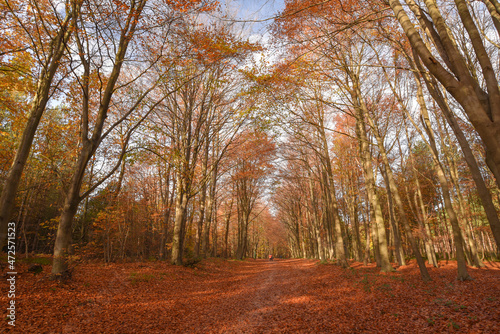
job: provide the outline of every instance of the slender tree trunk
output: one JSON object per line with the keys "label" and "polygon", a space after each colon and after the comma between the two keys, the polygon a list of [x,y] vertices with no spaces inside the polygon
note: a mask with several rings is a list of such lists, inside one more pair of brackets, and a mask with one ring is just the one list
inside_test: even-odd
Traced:
{"label": "slender tree trunk", "polygon": [[366,241],[365,243],[364,260],[363,262],[365,266],[369,264],[370,262],[370,215],[371,207],[368,203],[366,206],[366,215],[363,219],[364,228],[365,232],[365,237]]}
{"label": "slender tree trunk", "polygon": [[228,256],[228,242],[229,232],[231,213],[233,205],[234,197],[232,197],[231,200],[228,212],[226,213],[225,230],[224,242],[225,246],[224,251],[224,257],[227,258]]}
{"label": "slender tree trunk", "polygon": [[168,232],[170,219],[171,211],[171,202],[170,200],[167,204],[162,221],[162,229],[160,241],[160,259],[166,259],[167,255],[167,251],[166,247]]}
{"label": "slender tree trunk", "polygon": [[370,222],[371,233],[372,239],[372,244],[375,262],[377,266],[377,267],[381,267],[381,260],[379,246],[379,237],[377,231],[377,222],[374,220],[375,214],[373,207],[370,204],[370,217],[371,215],[372,219]]}
{"label": "slender tree trunk", "polygon": [[174,200],[175,190],[175,184],[171,192],[169,191],[170,187],[169,185],[170,181],[171,173],[171,166],[170,163],[167,169],[166,184],[166,194],[162,197],[164,204],[164,213],[161,225],[160,250],[160,259],[166,259],[167,255],[167,251],[166,246],[169,226],[171,211],[172,204]]}
{"label": "slender tree trunk", "polygon": [[204,236],[202,242],[202,248],[203,254],[208,255],[209,245],[210,230],[210,226],[212,223],[213,208],[215,203],[215,195],[217,176],[217,166],[211,172],[211,179],[209,185],[209,194],[206,205],[207,205],[206,216],[206,228],[204,231]]}
{"label": "slender tree trunk", "polygon": [[414,174],[416,188],[415,197],[415,203],[416,211],[421,213],[417,216],[419,224],[423,234],[423,238],[424,246],[426,251],[429,264],[430,264],[437,268],[438,266],[437,259],[434,252],[432,238],[427,222],[427,214],[425,206],[422,197],[420,183],[418,179],[418,175],[416,170],[412,158],[412,167]]}
{"label": "slender tree trunk", "polygon": [[[370,151],[364,122],[365,114],[363,110],[363,106],[355,106],[357,114],[356,121],[356,131],[358,138],[360,150],[360,154],[363,166],[366,187],[369,199],[373,209],[376,235],[373,240],[377,240],[377,246],[380,257],[381,272],[387,272],[394,271],[389,260],[389,254],[387,244],[385,225],[383,220],[383,216],[375,185],[375,179],[371,159],[372,159]],[[358,92],[353,92],[353,99],[357,101],[361,99]]]}
{"label": "slender tree trunk", "polygon": [[[386,166],[384,161],[384,165],[382,169],[382,174],[386,183],[387,187],[388,199],[388,204],[390,212],[390,218],[393,232],[395,252],[396,258],[399,266],[405,266],[406,264],[402,247],[401,241],[401,237],[398,226],[395,221],[395,215],[393,201],[393,193],[391,189],[391,181],[390,182],[387,171],[385,170],[391,168]],[[392,187],[393,189],[395,185],[393,185]],[[406,217],[402,219],[407,219]],[[401,199],[398,200],[401,201]],[[401,215],[401,209],[400,212]]]}
{"label": "slender tree trunk", "polygon": [[183,237],[185,226],[184,227],[186,221],[185,216],[188,203],[187,195],[185,192],[184,185],[185,181],[181,175],[182,174],[178,172],[177,177],[176,185],[177,183],[175,206],[175,215],[173,237],[172,250],[171,263],[175,265],[181,265],[183,261],[182,258],[184,239]]}
{"label": "slender tree trunk", "polygon": [[[442,196],[445,208],[451,223],[453,232],[453,237],[456,247],[458,270],[458,280],[465,280],[470,279],[465,263],[465,255],[463,251],[463,243],[457,216],[452,205],[449,189],[448,181],[445,176],[444,169],[439,159],[439,153],[436,145],[434,133],[431,126],[423,94],[423,89],[420,81],[420,77],[416,76],[417,94],[417,101],[420,107],[422,125],[427,135],[428,142],[420,129],[402,103],[401,105],[416,129],[424,140],[425,144],[429,147],[433,161],[434,168],[435,168],[442,191]],[[391,8],[394,4],[394,2],[399,0],[391,0]],[[395,96],[399,99],[401,97]]]}
{"label": "slender tree trunk", "polygon": [[362,262],[363,256],[363,252],[360,235],[359,216],[358,216],[356,200],[349,195],[348,203],[349,213],[351,219],[353,231],[353,249],[354,259],[359,262]]}
{"label": "slender tree trunk", "polygon": [[470,253],[470,257],[471,265],[478,268],[485,266],[479,258],[479,255],[477,249],[477,245],[469,228],[469,219],[465,211],[465,203],[457,177],[458,173],[455,162],[454,162],[451,157],[450,166],[451,171],[450,175],[451,181],[455,188],[458,202],[460,216],[461,216],[463,224],[463,230],[465,233],[466,242]]}
{"label": "slender tree trunk", "polygon": [[[206,222],[206,224],[204,224],[205,220],[205,207],[207,202],[206,197],[206,185],[202,186],[200,202],[199,217],[197,227],[197,237],[195,245],[195,255],[197,258],[200,254],[201,248],[207,247],[206,246],[202,247],[202,244],[207,245],[201,240],[205,239],[202,237],[204,236],[203,229],[207,229],[206,225],[209,225],[209,222]],[[203,171],[202,174],[203,176]]]}
{"label": "slender tree trunk", "polygon": [[[399,191],[394,180],[393,174],[388,160],[385,148],[383,145],[383,141],[371,118],[363,101],[361,99],[360,112],[360,117],[366,118],[372,128],[377,141],[381,157],[382,157],[384,169],[387,176],[387,180],[389,183],[389,188],[398,208],[400,219],[402,220],[405,231],[414,252],[421,275],[424,281],[430,280],[431,279],[419,250],[417,243],[413,236],[413,234],[404,209],[403,203],[399,194]],[[360,127],[358,131],[360,132],[362,139],[363,137],[363,128]],[[365,134],[364,138],[366,138]]]}
{"label": "slender tree trunk", "polygon": [[335,253],[337,258],[337,262],[340,266],[345,268],[349,266],[346,258],[343,234],[339,214],[338,205],[336,201],[336,193],[331,163],[326,136],[323,125],[322,119],[321,117],[320,126],[320,132],[326,169],[327,183],[324,187],[327,187],[327,201],[329,204],[331,218],[333,218],[333,222],[335,243]]}
{"label": "slender tree trunk", "polygon": [[[463,153],[472,177],[474,181],[492,231],[498,248],[500,249],[500,220],[493,202],[492,196],[485,183],[473,152],[450,107],[445,97],[438,88],[438,85],[430,75],[426,74],[417,57],[415,60],[415,67],[423,73],[423,78],[428,90],[440,108],[443,114],[454,133]],[[420,80],[420,77],[416,73],[416,80]],[[438,118],[437,113],[435,118]]]}
{"label": "slender tree trunk", "polygon": [[[210,219],[213,220],[212,236],[212,244],[211,255],[212,257],[216,257],[218,248],[217,247],[218,240],[217,221],[217,215],[215,215],[212,219],[212,214],[211,212]],[[212,212],[214,211],[217,212],[217,206],[218,204],[215,197],[214,198],[213,203],[212,208],[213,206]]]}
{"label": "slender tree trunk", "polygon": [[[136,7],[132,7],[128,9],[130,14],[121,32],[119,44],[115,58],[115,62],[109,75],[109,79],[102,94],[98,111],[91,137],[88,137],[89,97],[88,90],[89,86],[88,77],[89,71],[88,62],[81,48],[81,41],[76,34],[77,45],[80,47],[80,56],[84,66],[83,87],[82,123],[84,124],[81,131],[82,147],[71,179],[70,186],[65,201],[59,224],[55,242],[52,272],[53,277],[58,277],[64,274],[68,269],[68,256],[70,252],[72,224],[80,202],[85,196],[80,195],[81,187],[86,168],[92,156],[97,149],[102,139],[102,135],[105,121],[108,115],[109,108],[116,84],[118,80],[129,43],[135,31],[138,21],[138,17],[142,12],[147,0],[142,0],[136,3]],[[112,171],[112,173],[119,167],[124,156],[125,148],[130,136],[128,136],[126,142],[122,144],[122,153],[118,163]],[[73,25],[76,27],[76,18]]]}
{"label": "slender tree trunk", "polygon": [[435,142],[435,139],[423,97],[421,85],[417,84],[417,98],[421,107],[422,117],[422,123],[429,140],[428,144],[433,158],[433,162],[442,191],[443,199],[445,206],[452,228],[453,236],[456,248],[456,252],[458,271],[458,279],[463,281],[471,279],[467,271],[466,267],[463,241],[457,216],[452,204],[448,181],[445,175],[443,166],[439,160],[439,156]]}
{"label": "slender tree trunk", "polygon": [[[195,255],[197,258],[200,254],[200,247],[204,250],[201,252],[205,254],[206,244],[202,241],[203,237],[203,232],[205,216],[205,212],[207,201],[207,186],[206,182],[202,185],[200,203],[199,217],[197,231],[197,238],[195,246]],[[208,164],[209,150],[209,142],[208,135],[205,141],[203,158],[201,174],[203,178],[206,177]],[[204,245],[202,248],[202,244]],[[209,129],[209,127],[206,128]],[[206,223],[209,224],[209,222]]]}
{"label": "slender tree trunk", "polygon": [[249,210],[245,208],[241,207],[240,210],[240,216],[238,236],[238,242],[236,254],[236,258],[241,261],[245,256],[247,247],[248,231],[249,218],[250,214]]}

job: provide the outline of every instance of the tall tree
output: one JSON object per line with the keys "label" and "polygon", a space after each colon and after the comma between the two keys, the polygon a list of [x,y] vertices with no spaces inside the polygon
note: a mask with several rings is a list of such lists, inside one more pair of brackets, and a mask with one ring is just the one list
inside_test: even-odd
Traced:
{"label": "tall tree", "polygon": [[[65,13],[58,10],[58,5],[51,1],[32,1],[28,3],[13,1],[4,1],[2,4],[7,13],[6,17],[13,16],[12,24],[15,31],[13,35],[20,34],[19,38],[27,43],[28,47],[36,55],[37,65],[33,74],[37,81],[35,94],[30,104],[29,117],[25,127],[13,161],[4,184],[0,198],[0,245],[3,245],[7,235],[7,228],[17,191],[25,165],[30,153],[35,134],[50,97],[54,93],[55,87],[53,81],[60,66],[61,60],[67,49],[67,45],[75,29],[75,18],[79,15],[81,7],[83,1],[64,1]],[[1,52],[4,54],[11,54],[19,51],[19,45],[14,44],[7,50]]]}
{"label": "tall tree", "polygon": [[257,215],[255,211],[259,198],[263,193],[263,187],[270,171],[275,150],[274,145],[269,137],[264,133],[258,130],[254,131],[250,130],[242,134],[238,139],[238,155],[234,157],[234,166],[231,178],[234,184],[234,188],[238,215],[238,234],[236,256],[237,259],[243,259],[246,255],[248,250],[248,231],[250,223],[253,219],[252,214]]}

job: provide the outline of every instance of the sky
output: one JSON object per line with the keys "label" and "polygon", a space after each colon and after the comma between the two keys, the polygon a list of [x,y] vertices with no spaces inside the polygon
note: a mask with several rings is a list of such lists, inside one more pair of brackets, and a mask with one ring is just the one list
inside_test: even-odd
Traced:
{"label": "sky", "polygon": [[[221,0],[220,2],[224,12],[227,10],[231,17],[239,21],[243,21],[244,27],[250,29],[251,35],[258,35],[262,36],[265,35],[267,26],[271,24],[273,20],[272,19],[278,12],[284,9],[284,0]],[[261,20],[267,20],[260,22],[252,22],[255,21],[259,21]]]}

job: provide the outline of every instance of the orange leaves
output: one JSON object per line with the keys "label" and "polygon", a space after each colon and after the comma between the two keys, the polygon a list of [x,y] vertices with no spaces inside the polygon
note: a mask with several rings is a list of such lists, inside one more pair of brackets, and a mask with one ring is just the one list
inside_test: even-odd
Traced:
{"label": "orange leaves", "polygon": [[236,170],[233,176],[234,179],[240,179],[244,178],[257,179],[266,175],[272,167],[271,161],[274,156],[276,148],[274,142],[268,136],[266,133],[259,131],[246,131],[235,141],[234,148],[234,156],[230,157],[236,162]]}
{"label": "orange leaves", "polygon": [[[320,28],[321,23],[325,23],[332,28],[341,28],[344,26],[349,25],[358,20],[368,13],[372,12],[374,5],[369,1],[352,1],[338,0],[334,1],[314,0],[290,0],[286,2],[286,7],[277,21],[276,19],[275,32],[281,33],[283,37],[293,37],[299,35],[303,35],[304,32],[316,31]],[[367,2],[372,5],[367,7]]]}
{"label": "orange leaves", "polygon": [[116,0],[111,1],[114,3],[116,7],[124,11],[124,12],[129,10],[130,8],[131,7],[122,1]]}
{"label": "orange leaves", "polygon": [[[346,270],[334,265],[322,265],[310,260],[266,260],[228,261],[210,259],[203,261],[193,269],[156,262],[109,264],[80,263],[75,269],[73,282],[63,284],[46,279],[50,272],[49,259],[37,258],[45,270],[37,275],[27,272],[28,264],[19,263],[20,272],[16,304],[20,310],[14,333],[59,332],[64,331],[122,333],[144,332],[159,333],[232,333],[236,332],[275,333],[364,333],[403,333],[407,332],[424,333],[456,332],[473,333],[495,333],[500,325],[500,294],[496,282],[500,276],[498,268],[491,266],[487,269],[473,269],[476,280],[464,283],[455,281],[455,262],[442,262],[439,269],[430,268],[433,281],[429,283],[422,282],[415,264],[400,268],[396,273],[378,275],[375,265],[363,266],[359,263],[352,263],[352,269]],[[0,332],[8,327],[4,321],[0,326]],[[4,292],[7,283],[4,279],[0,284]],[[4,302],[8,296],[0,295],[0,302]]]}
{"label": "orange leaves", "polygon": [[241,59],[251,52],[261,50],[261,47],[257,44],[242,40],[239,39],[235,36],[225,27],[210,27],[206,28],[203,28],[190,35],[191,52],[193,53],[198,60],[206,64],[216,63],[224,60]]}
{"label": "orange leaves", "polygon": [[193,9],[197,9],[199,11],[206,12],[215,10],[218,7],[219,3],[218,1],[210,0],[165,0],[163,1],[174,9],[180,12],[187,12]]}

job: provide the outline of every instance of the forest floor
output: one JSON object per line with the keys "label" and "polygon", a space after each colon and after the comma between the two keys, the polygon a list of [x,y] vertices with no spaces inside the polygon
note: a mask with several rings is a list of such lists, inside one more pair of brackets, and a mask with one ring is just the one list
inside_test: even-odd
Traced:
{"label": "forest floor", "polygon": [[[468,268],[474,281],[460,282],[456,280],[456,263],[442,261],[439,269],[429,268],[433,281],[426,283],[421,280],[415,263],[399,268],[395,273],[381,274],[374,265],[365,266],[353,262],[348,270],[331,264],[324,265],[312,260],[256,260],[236,261],[217,259],[208,259],[192,268],[174,266],[161,262],[113,264],[81,264],[75,269],[72,280],[66,284],[49,280],[50,265],[45,265],[43,273],[35,274],[27,272],[27,263],[17,263],[18,275],[16,281],[16,327],[10,327],[5,320],[0,324],[0,332],[13,333],[425,333],[446,332],[469,333],[500,333],[500,263],[490,263],[483,269]],[[6,313],[8,287],[4,268],[0,286],[0,304]]]}

